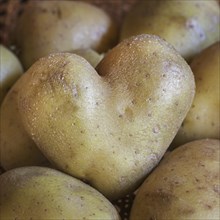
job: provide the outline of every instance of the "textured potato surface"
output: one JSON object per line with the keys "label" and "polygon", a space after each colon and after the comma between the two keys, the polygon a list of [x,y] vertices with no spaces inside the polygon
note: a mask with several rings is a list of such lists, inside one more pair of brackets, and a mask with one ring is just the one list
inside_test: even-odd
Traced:
{"label": "textured potato surface", "polygon": [[149,176],[142,185],[134,201],[131,213],[130,220],[137,220],[143,219],[147,220],[158,219],[174,220],[178,219],[183,220],[189,219],[190,220],[194,219],[205,220],[209,219],[216,220],[220,218],[220,209],[219,211],[220,202],[219,198],[220,194],[220,184],[219,180],[220,176],[219,170],[220,164],[220,141],[216,139],[204,139],[201,140],[190,142],[176,149],[172,152],[167,154],[156,169]]}
{"label": "textured potato surface", "polygon": [[101,220],[99,219],[120,220],[117,212],[113,205],[100,193],[88,185],[70,176],[53,169],[41,167],[24,167],[22,168],[18,168],[8,171],[0,176],[0,218],[9,220],[14,219],[39,219],[43,220],[52,219],[50,220],[59,219],[94,219]]}
{"label": "textured potato surface", "polygon": [[220,36],[220,11],[218,1],[188,0],[142,0],[144,1],[139,1],[135,7],[131,9],[124,19],[121,31],[121,40],[131,36],[145,33],[157,35],[161,37],[173,45],[177,50],[185,59],[189,60],[194,56],[205,48],[218,41]]}
{"label": "textured potato surface", "polygon": [[176,147],[193,140],[208,138],[213,138],[220,139],[220,91],[219,87],[220,83],[220,43],[217,42],[204,50],[193,59],[190,65],[195,77],[196,89],[195,97],[191,108],[183,122],[181,127],[178,132],[172,144],[172,147]]}
{"label": "textured potato surface", "polygon": [[171,46],[157,36],[141,35],[124,41],[109,52],[95,69],[84,59],[76,55],[65,53],[53,54],[38,61],[26,72],[23,86],[19,93],[19,109],[25,128],[49,160],[56,164],[62,170],[88,182],[109,198],[116,199],[135,189],[143,179],[160,160],[177,132],[192,102],[194,94],[194,80],[193,75],[188,65],[183,59]]}
{"label": "textured potato surface", "polygon": [[50,163],[47,160],[37,147],[36,145],[24,128],[18,109],[18,105],[17,100],[19,91],[24,86],[23,78],[17,81],[12,87],[6,96],[1,106],[0,113],[0,121],[1,125],[0,130],[0,150],[1,154],[0,156],[0,160],[2,167],[6,170],[18,167],[32,165],[45,165]]}

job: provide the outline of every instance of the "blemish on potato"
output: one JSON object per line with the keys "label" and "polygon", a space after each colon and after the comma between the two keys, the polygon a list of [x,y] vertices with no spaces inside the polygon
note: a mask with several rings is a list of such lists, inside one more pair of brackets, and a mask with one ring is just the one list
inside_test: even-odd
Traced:
{"label": "blemish on potato", "polygon": [[159,134],[160,128],[160,127],[161,126],[157,125],[152,129],[153,133],[157,134],[158,132]]}
{"label": "blemish on potato", "polygon": [[179,213],[183,215],[191,215],[196,211],[191,207],[185,207],[187,206],[184,207],[179,209]]}
{"label": "blemish on potato", "polygon": [[214,185],[213,187],[213,191],[218,194],[220,195],[220,185]]}
{"label": "blemish on potato", "polygon": [[199,179],[195,177],[195,179],[197,183],[201,181]]}
{"label": "blemish on potato", "polygon": [[211,210],[213,207],[212,206],[208,204],[204,204],[204,207],[207,209]]}
{"label": "blemish on potato", "polygon": [[206,187],[202,186],[198,186],[197,189],[200,190],[206,190]]}

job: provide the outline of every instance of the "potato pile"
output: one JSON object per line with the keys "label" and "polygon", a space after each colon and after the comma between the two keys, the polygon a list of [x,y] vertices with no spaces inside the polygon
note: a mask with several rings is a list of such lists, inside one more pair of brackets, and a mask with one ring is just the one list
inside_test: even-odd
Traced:
{"label": "potato pile", "polygon": [[17,49],[17,55],[1,45],[1,57],[8,62],[2,62],[1,73],[1,92],[3,101],[1,104],[0,163],[4,170],[0,177],[0,219],[124,219],[128,219],[114,204],[136,191],[137,195],[133,202],[129,219],[133,220],[219,219],[220,174],[219,141],[220,126],[219,68],[220,53],[219,32],[219,1],[202,1],[198,0],[186,1],[176,0],[172,1],[164,0],[140,1],[124,16],[120,26],[101,8],[82,1],[56,1],[29,1],[18,18],[16,27],[10,41]]}

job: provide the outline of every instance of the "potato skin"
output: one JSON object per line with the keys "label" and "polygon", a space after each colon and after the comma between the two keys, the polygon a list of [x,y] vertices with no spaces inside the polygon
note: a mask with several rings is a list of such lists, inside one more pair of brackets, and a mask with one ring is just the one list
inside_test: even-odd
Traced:
{"label": "potato skin", "polygon": [[218,41],[220,36],[219,33],[220,20],[219,5],[217,1],[186,0],[151,0],[149,1],[145,0],[143,1],[139,1],[135,7],[127,14],[123,22],[120,39],[124,39],[133,35],[144,34],[142,33],[158,35],[173,45],[184,58],[189,61],[194,56],[205,48]]}
{"label": "potato skin", "polygon": [[159,161],[172,141],[192,103],[194,92],[194,79],[190,68],[181,56],[168,44],[157,36],[141,35],[124,41],[109,52],[96,68],[97,72],[87,61],[77,55],[65,53],[53,54],[38,61],[28,70],[25,76],[25,83],[19,94],[19,109],[25,128],[49,160],[56,164],[61,170],[86,181],[112,200],[119,198],[138,187],[143,179]]}
{"label": "potato skin", "polygon": [[69,52],[73,50],[80,49],[91,48],[99,52],[104,52],[110,48],[115,44],[117,32],[115,24],[107,14],[101,9],[87,3],[75,1],[53,0],[54,1],[30,1],[25,8],[23,13],[19,19],[14,33],[15,37],[14,42],[20,51],[20,59],[25,68],[26,69],[30,67],[36,60],[53,52],[62,52],[64,51]]}
{"label": "potato skin", "polygon": [[22,76],[12,87],[6,96],[1,106],[0,119],[1,124],[0,131],[0,138],[1,142],[0,149],[1,154],[0,161],[1,164],[4,169],[7,170],[18,167],[32,165],[44,165],[49,164],[48,160],[42,154],[26,131],[24,127],[18,110],[17,99],[19,91],[23,86],[25,82],[24,82]]}
{"label": "potato skin", "polygon": [[220,43],[217,42],[204,50],[193,59],[190,65],[195,77],[196,87],[196,92],[194,100],[191,108],[187,115],[172,144],[171,148],[177,147],[183,144],[194,140],[207,138],[211,138],[220,139],[220,98],[219,100],[220,94],[219,84],[220,80]]}
{"label": "potato skin", "polygon": [[85,59],[95,68],[102,59],[103,59],[104,55],[105,54],[100,54],[95,51],[91,49],[78,49],[80,50],[75,50],[71,52],[82,57]]}
{"label": "potato skin", "polygon": [[2,45],[0,45],[0,104],[1,104],[5,96],[11,87],[15,82],[22,74],[23,72],[23,68],[20,62],[14,53]]}
{"label": "potato skin", "polygon": [[117,212],[113,205],[100,193],[88,185],[70,176],[53,169],[42,167],[21,167],[23,168],[18,168],[8,171],[0,176],[0,218],[9,220],[16,219],[52,219],[50,220],[59,219],[94,219],[101,220],[99,219],[120,220]]}
{"label": "potato skin", "polygon": [[214,219],[219,219],[220,215],[219,206],[220,184],[219,186],[220,141],[216,139],[204,139],[202,140],[194,141],[181,146],[170,153],[168,153],[158,166],[145,181],[140,188],[133,204],[130,217],[131,220],[142,219],[148,220],[155,219],[166,219],[173,220],[178,219],[182,220],[189,219]]}

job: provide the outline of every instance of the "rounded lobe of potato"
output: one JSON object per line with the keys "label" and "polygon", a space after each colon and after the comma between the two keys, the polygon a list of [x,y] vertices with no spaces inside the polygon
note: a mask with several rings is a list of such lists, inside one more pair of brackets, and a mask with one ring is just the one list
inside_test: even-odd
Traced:
{"label": "rounded lobe of potato", "polygon": [[25,83],[19,93],[19,110],[26,129],[49,160],[56,164],[60,169],[76,177],[88,182],[110,199],[117,199],[136,189],[143,179],[159,161],[174,137],[191,105],[194,94],[194,79],[190,68],[184,60],[171,46],[157,36],[141,35],[124,41],[110,51],[106,55],[96,68],[97,72],[85,59],[73,54],[63,53],[53,54],[38,61],[28,70],[25,76]]}
{"label": "rounded lobe of potato", "polygon": [[172,147],[176,147],[188,142],[199,139],[208,138],[214,138],[219,139],[220,137],[220,95],[219,91],[220,73],[220,52],[219,41],[204,50],[193,59],[190,65],[195,77],[196,87],[196,92],[194,100],[191,108],[187,115],[172,144]]}
{"label": "rounded lobe of potato", "polygon": [[23,73],[23,69],[20,62],[13,52],[12,52],[2,45],[0,45],[0,88],[0,104],[1,104],[5,96],[13,84],[21,75]]}
{"label": "rounded lobe of potato", "polygon": [[53,169],[41,167],[25,167],[21,168],[18,168],[8,171],[0,176],[0,215],[1,219],[107,219],[118,220],[119,218],[117,211],[111,203],[100,193],[88,185],[70,176]]}
{"label": "rounded lobe of potato", "polygon": [[22,63],[27,70],[36,60],[51,53],[58,52],[67,52],[78,49],[91,48],[99,52],[103,52],[106,51],[113,46],[116,40],[116,26],[108,15],[101,9],[87,3],[72,1],[31,1],[24,10],[24,12],[18,20],[18,24],[16,25],[14,42],[20,51],[20,58]]}
{"label": "rounded lobe of potato", "polygon": [[37,147],[33,140],[30,137],[26,131],[21,120],[20,115],[18,109],[17,101],[18,93],[21,88],[25,82],[23,80],[22,76],[13,86],[6,96],[1,106],[0,119],[1,124],[0,131],[0,138],[1,142],[0,149],[1,154],[0,161],[5,170],[7,170],[18,167],[32,165],[45,165],[49,162],[46,159]]}
{"label": "rounded lobe of potato", "polygon": [[219,209],[219,205],[220,185],[219,181],[220,143],[218,139],[201,139],[203,140],[194,141],[181,146],[170,153],[168,153],[158,166],[150,175],[141,186],[135,199],[132,208],[130,216],[130,220],[143,219],[149,220],[154,219],[178,219],[182,220],[191,219],[199,219],[203,220],[212,219],[219,219],[220,214]]}
{"label": "rounded lobe of potato", "polygon": [[144,34],[152,34],[160,36],[174,46],[179,53],[187,60],[189,60],[202,50],[219,40],[219,28],[220,22],[219,4],[215,1],[209,1],[193,0],[187,1],[177,0],[173,1],[167,0],[152,0],[150,1],[140,1],[126,16],[123,22],[121,33],[121,39],[124,39],[133,35]]}

